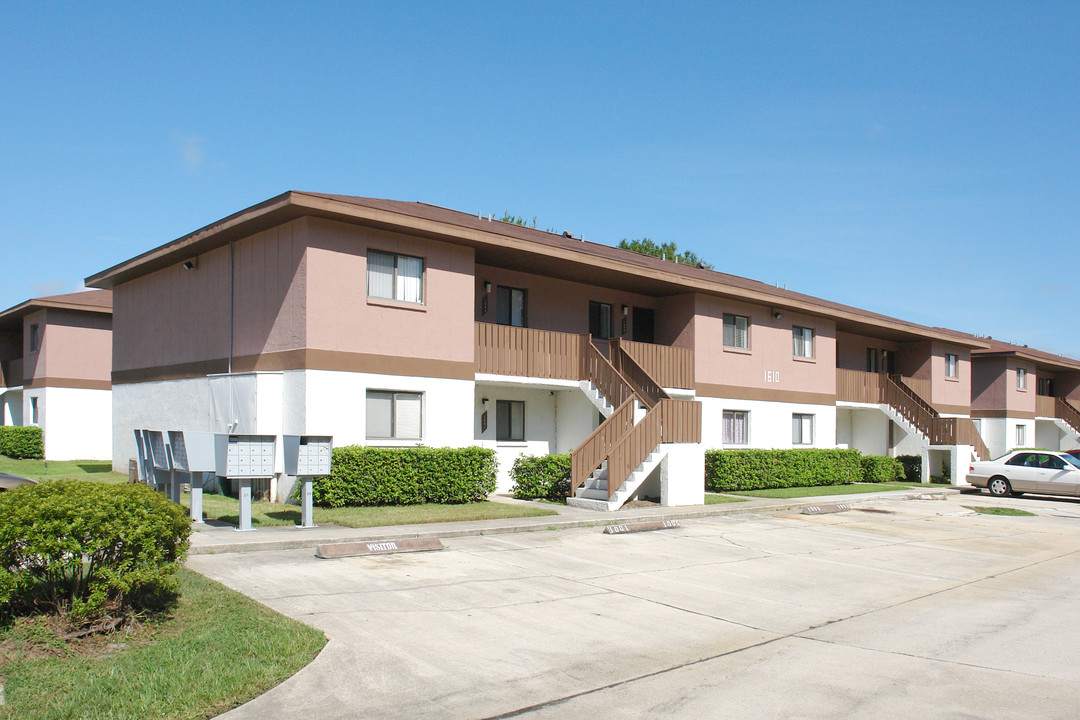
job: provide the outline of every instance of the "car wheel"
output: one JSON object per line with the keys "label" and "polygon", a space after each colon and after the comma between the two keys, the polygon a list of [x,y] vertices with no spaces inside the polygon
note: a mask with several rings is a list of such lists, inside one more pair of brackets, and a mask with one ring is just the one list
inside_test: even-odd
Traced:
{"label": "car wheel", "polygon": [[1008,480],[1001,476],[993,477],[988,484],[988,488],[991,494],[998,497],[1004,497],[1009,495],[1011,491],[1011,487]]}

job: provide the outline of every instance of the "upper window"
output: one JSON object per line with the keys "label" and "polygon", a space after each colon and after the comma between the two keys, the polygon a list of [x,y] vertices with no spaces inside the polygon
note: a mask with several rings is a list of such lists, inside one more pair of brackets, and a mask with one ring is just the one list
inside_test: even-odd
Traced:
{"label": "upper window", "polygon": [[879,371],[878,352],[876,348],[866,348],[866,372],[876,373]]}
{"label": "upper window", "polygon": [[590,301],[589,306],[589,321],[590,333],[594,338],[605,339],[612,337],[612,305],[607,303],[602,303],[594,301]]}
{"label": "upper window", "polygon": [[35,352],[40,349],[41,341],[41,337],[40,326],[37,324],[30,324],[30,351]]}
{"label": "upper window", "polygon": [[744,445],[748,443],[748,436],[749,414],[747,411],[724,411],[722,417],[722,442],[725,444],[740,445]]}
{"label": "upper window", "polygon": [[498,286],[496,299],[497,305],[497,324],[519,327],[527,327],[526,302],[526,290],[502,286]]}
{"label": "upper window", "polygon": [[808,445],[813,444],[813,434],[814,414],[802,414],[796,413],[792,415],[792,443],[796,445]]}
{"label": "upper window", "polygon": [[386,439],[419,440],[422,436],[422,394],[411,392],[385,391],[368,390],[367,395],[367,439]]}
{"label": "upper window", "polygon": [[367,293],[369,297],[389,299],[418,304],[423,303],[423,279],[424,263],[422,258],[369,250],[367,256]]}
{"label": "upper window", "polygon": [[724,347],[743,349],[749,349],[749,340],[748,336],[749,318],[745,316],[723,313],[723,343]]}
{"label": "upper window", "polygon": [[525,436],[525,401],[496,400],[496,441],[525,441]]}
{"label": "upper window", "polygon": [[945,378],[957,379],[958,375],[957,355],[953,354],[945,354]]}
{"label": "upper window", "polygon": [[1016,378],[1017,382],[1016,384],[1018,389],[1026,389],[1026,370],[1023,368],[1016,368]]}
{"label": "upper window", "polygon": [[795,357],[806,358],[814,358],[813,344],[814,336],[812,328],[793,326],[793,353]]}

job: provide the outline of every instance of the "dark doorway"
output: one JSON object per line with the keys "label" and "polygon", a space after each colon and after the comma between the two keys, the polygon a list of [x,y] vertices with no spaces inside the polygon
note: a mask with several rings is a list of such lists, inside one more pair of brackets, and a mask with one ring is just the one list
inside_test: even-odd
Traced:
{"label": "dark doorway", "polygon": [[634,341],[651,343],[655,342],[654,337],[654,313],[653,309],[634,307],[632,320],[633,324],[633,331],[632,338]]}
{"label": "dark doorway", "polygon": [[885,372],[890,375],[896,374],[896,362],[895,353],[883,349],[882,352],[885,357]]}

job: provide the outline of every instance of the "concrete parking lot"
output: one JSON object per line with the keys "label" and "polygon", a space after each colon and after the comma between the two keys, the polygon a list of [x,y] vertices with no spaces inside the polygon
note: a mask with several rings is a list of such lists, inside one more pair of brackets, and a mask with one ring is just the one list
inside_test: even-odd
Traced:
{"label": "concrete parking lot", "polygon": [[[225,714],[226,718],[745,717],[778,718],[1073,718],[1080,709],[1080,503],[1064,500],[954,495],[945,500],[873,499],[843,513],[807,517],[793,512],[685,520],[678,529],[628,535],[605,535],[595,528],[446,539],[444,551],[318,561],[310,550],[199,555],[188,565],[284,613],[322,629],[331,640],[318,658],[300,673],[254,701]],[[998,517],[973,514],[964,505],[1002,505],[1036,511],[1036,517]]]}

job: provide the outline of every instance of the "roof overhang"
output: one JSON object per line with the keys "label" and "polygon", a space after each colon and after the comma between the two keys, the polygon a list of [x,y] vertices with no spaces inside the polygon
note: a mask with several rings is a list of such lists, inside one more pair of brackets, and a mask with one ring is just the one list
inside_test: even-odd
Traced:
{"label": "roof overhang", "polygon": [[841,331],[878,336],[898,342],[938,340],[969,348],[989,348],[987,342],[829,302],[732,275],[695,268],[604,245],[573,239],[449,211],[455,222],[400,211],[392,201],[351,202],[338,196],[290,191],[229,216],[189,234],[86,278],[87,287],[110,289],[140,276],[160,270],[253,234],[302,217],[316,217],[382,229],[473,247],[477,263],[542,274],[572,281],[624,289],[660,297],[697,292],[833,319]]}

